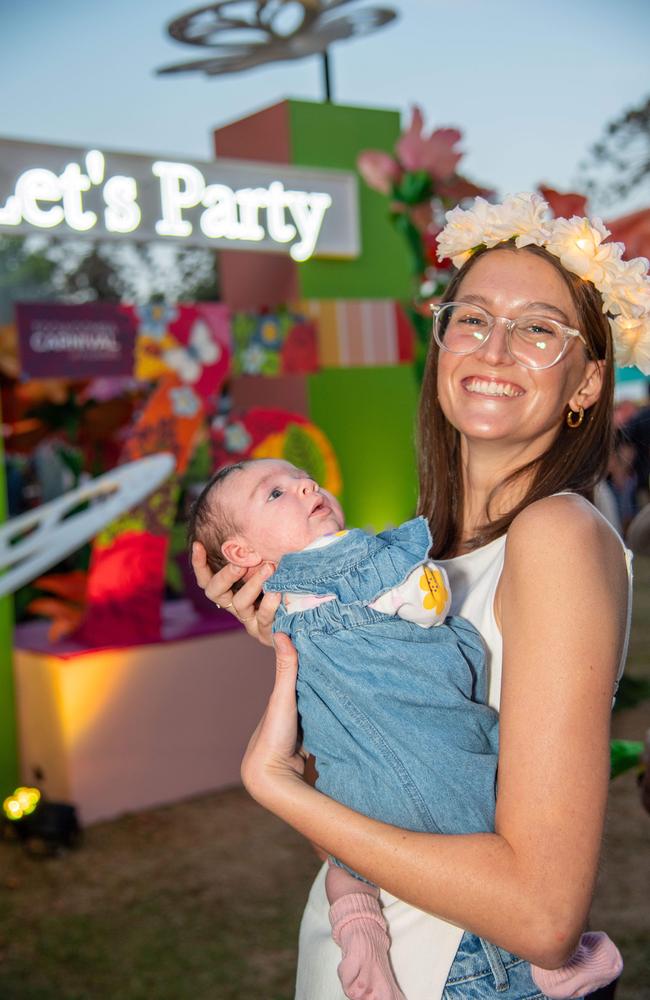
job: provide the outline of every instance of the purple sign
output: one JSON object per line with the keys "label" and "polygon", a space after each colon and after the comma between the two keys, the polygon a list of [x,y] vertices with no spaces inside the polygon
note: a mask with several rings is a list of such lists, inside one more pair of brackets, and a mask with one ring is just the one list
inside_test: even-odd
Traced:
{"label": "purple sign", "polygon": [[134,370],[135,319],[131,307],[104,303],[76,305],[36,302],[16,305],[19,349],[22,376],[28,378],[87,378],[132,375]]}

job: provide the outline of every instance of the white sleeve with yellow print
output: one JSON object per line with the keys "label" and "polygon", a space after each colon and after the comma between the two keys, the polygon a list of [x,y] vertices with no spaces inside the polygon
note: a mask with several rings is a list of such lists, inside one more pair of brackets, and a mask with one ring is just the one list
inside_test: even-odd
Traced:
{"label": "white sleeve with yellow print", "polygon": [[449,613],[451,598],[449,584],[445,570],[429,559],[414,568],[404,582],[383,594],[368,606],[384,614],[395,615],[426,628],[441,624]]}

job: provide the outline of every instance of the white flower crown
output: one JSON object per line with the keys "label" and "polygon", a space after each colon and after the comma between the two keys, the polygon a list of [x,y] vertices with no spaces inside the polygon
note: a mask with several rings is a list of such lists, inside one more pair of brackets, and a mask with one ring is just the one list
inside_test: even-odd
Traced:
{"label": "white flower crown", "polygon": [[442,260],[449,257],[458,269],[474,252],[483,247],[491,248],[513,238],[518,249],[533,244],[542,247],[559,258],[565,269],[592,283],[602,296],[603,310],[608,316],[612,332],[617,365],[636,366],[645,374],[650,374],[650,279],[648,275],[649,260],[640,257],[628,261],[623,260],[624,244],[603,242],[610,233],[599,218],[591,219],[575,216],[570,219],[552,218],[547,202],[534,192],[507,196],[503,203],[495,205],[478,196],[470,209],[455,208],[446,214],[447,224],[438,237],[438,258]]}

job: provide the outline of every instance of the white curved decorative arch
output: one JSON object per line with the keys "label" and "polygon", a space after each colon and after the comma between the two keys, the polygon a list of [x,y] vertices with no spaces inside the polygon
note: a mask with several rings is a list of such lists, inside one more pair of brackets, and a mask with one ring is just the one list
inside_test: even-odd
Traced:
{"label": "white curved decorative arch", "polygon": [[[0,526],[0,596],[13,592],[58,562],[93,537],[106,525],[152,493],[175,470],[175,459],[170,453],[161,453],[127,463],[108,472],[50,502],[16,517]],[[84,503],[91,503],[88,508],[75,512],[75,508]]]}

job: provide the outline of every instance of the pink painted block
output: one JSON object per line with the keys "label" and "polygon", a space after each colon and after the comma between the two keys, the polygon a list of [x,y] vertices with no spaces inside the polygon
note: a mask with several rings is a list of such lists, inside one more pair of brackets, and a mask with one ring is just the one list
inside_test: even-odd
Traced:
{"label": "pink painted block", "polygon": [[[288,256],[237,250],[219,252],[220,283],[223,299],[233,309],[275,308],[297,298],[299,285],[297,267],[294,261]],[[289,109],[289,103],[284,101],[214,130],[214,141],[216,156],[271,163],[286,164],[292,163]]]}

